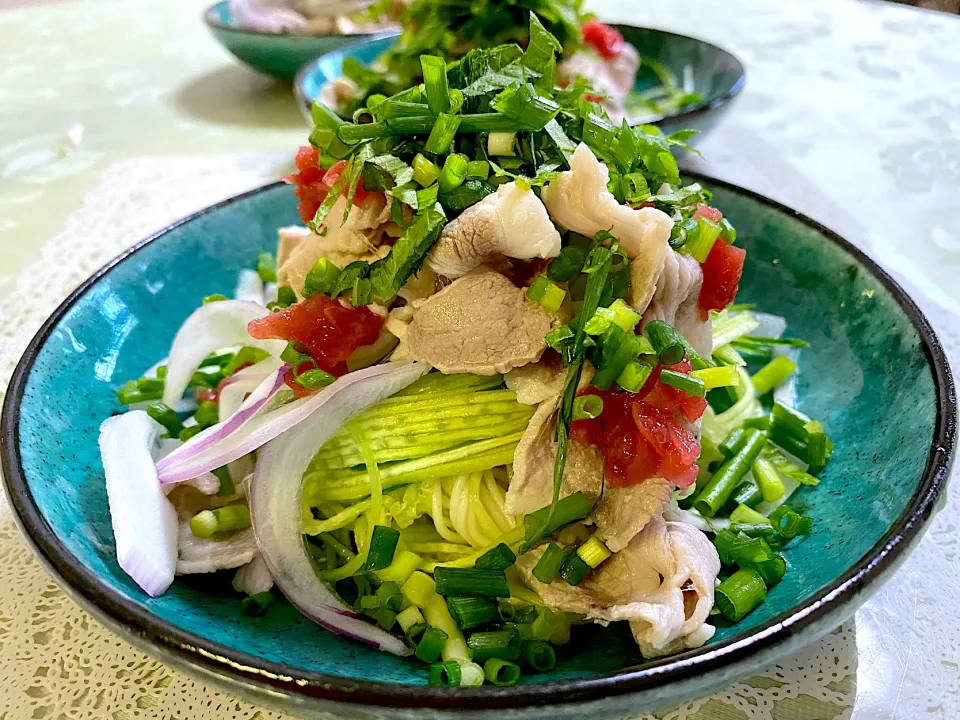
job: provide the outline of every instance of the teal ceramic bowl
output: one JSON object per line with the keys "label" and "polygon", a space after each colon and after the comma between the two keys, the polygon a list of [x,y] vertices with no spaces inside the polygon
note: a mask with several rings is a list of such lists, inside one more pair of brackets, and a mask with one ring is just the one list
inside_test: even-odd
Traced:
{"label": "teal ceramic bowl", "polygon": [[[683,78],[685,71],[691,75],[694,90],[704,97],[702,101],[674,114],[649,119],[666,133],[684,129],[698,130],[703,135],[717,124],[745,84],[745,70],[740,61],[727,51],[701,40],[660,30],[614,24],[626,41],[634,45],[641,55],[661,63],[678,78]],[[351,56],[365,64],[371,63],[395,43],[395,36],[371,38],[334,50],[303,67],[294,82],[294,89],[301,109],[310,123],[310,107],[325,83],[340,76],[343,60]],[[634,85],[639,92],[659,85],[659,79],[647,68],[642,66]]]}
{"label": "teal ceramic bowl", "polygon": [[54,577],[78,602],[119,633],[156,656],[260,702],[301,715],[403,719],[473,715],[497,718],[623,716],[674,704],[724,687],[839,626],[893,571],[929,523],[943,491],[954,452],[956,409],[951,375],[938,340],[917,307],[882,270],[846,242],[802,216],[748,192],[705,178],[698,178],[715,192],[715,202],[738,228],[738,239],[749,251],[740,299],[786,317],[789,332],[812,343],[801,355],[800,408],[823,421],[837,448],[819,488],[802,488],[792,504],[818,519],[811,535],[785,553],[791,569],[766,602],[735,627],[721,629],[707,646],[644,663],[624,626],[578,628],[555,673],[527,676],[516,688],[429,688],[423,666],[334,636],[279,602],[262,618],[243,617],[228,574],[179,579],[165,596],[151,600],[120,570],[116,561],[97,441],[100,421],[118,410],[115,388],[165,355],[180,323],[210,293],[231,291],[238,271],[275,244],[277,226],[298,222],[291,187],[279,183],[239,196],[173,225],[122,255],[85,282],[47,321],[20,362],[6,396],[2,420],[2,459],[6,489],[23,530]]}
{"label": "teal ceramic bowl", "polygon": [[340,35],[299,35],[260,31],[239,25],[231,13],[228,0],[213,5],[204,12],[203,19],[216,39],[236,58],[256,71],[290,82],[305,64],[342,46],[375,37],[381,37],[385,33]]}

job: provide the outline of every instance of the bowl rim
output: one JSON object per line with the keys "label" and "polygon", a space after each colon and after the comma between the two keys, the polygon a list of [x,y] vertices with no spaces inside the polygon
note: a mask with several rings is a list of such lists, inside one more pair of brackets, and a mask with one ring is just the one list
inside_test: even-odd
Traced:
{"label": "bowl rim", "polygon": [[937,336],[918,306],[882,268],[849,242],[811,218],[763,195],[702,174],[687,172],[686,177],[742,195],[800,221],[852,256],[886,288],[916,330],[934,378],[937,410],[934,434],[924,471],[908,505],[881,539],[849,570],[802,603],[769,620],[745,637],[736,637],[598,677],[549,681],[512,687],[444,688],[353,679],[298,669],[259,658],[179,628],[114,590],[68,551],[41,514],[27,485],[21,462],[19,436],[19,409],[36,356],[72,306],[116,266],[177,228],[242,200],[281,188],[282,182],[271,183],[219,202],[171,224],[129,248],[89,277],[55,310],[32,339],[11,378],[0,421],[0,446],[4,484],[19,527],[46,567],[73,596],[157,650],[218,677],[242,681],[263,691],[348,704],[457,711],[475,708],[479,700],[487,710],[569,704],[651,690],[665,684],[722,669],[785,640],[852,601],[896,563],[933,514],[948,479],[956,442],[956,395],[949,365]]}
{"label": "bowl rim", "polygon": [[350,40],[349,44],[384,35],[398,34],[398,31],[393,31],[386,29],[380,29],[366,32],[343,34],[305,33],[305,34],[270,31],[236,25],[225,24],[219,20],[215,11],[222,6],[229,4],[229,0],[219,0],[203,10],[202,18],[207,27],[214,31],[257,36],[266,38],[290,40],[301,43],[308,41],[312,43],[326,38],[344,38]]}
{"label": "bowl rim", "polygon": [[[746,81],[746,70],[742,61],[735,55],[724,48],[696,36],[682,34],[658,28],[638,26],[620,23],[615,23],[610,26],[621,30],[625,28],[655,33],[685,40],[692,40],[716,51],[732,64],[737,76],[735,82],[721,94],[710,100],[704,100],[678,112],[662,115],[658,118],[647,120],[647,124],[655,125],[662,122],[681,123],[714,110],[734,99],[744,88]],[[358,37],[357,41],[343,44],[304,64],[295,75],[293,83],[293,90],[299,106],[303,109],[309,110],[315,98],[308,97],[303,88],[306,78],[316,72],[320,63],[333,54],[344,55],[354,50],[365,43],[399,36],[399,33],[383,32]]]}

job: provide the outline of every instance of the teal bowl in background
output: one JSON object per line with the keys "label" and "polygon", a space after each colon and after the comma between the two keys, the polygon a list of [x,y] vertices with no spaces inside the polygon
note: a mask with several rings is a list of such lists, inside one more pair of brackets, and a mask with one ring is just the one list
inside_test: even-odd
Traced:
{"label": "teal bowl in background", "polygon": [[382,37],[384,33],[372,33],[341,35],[304,35],[269,32],[243,27],[237,23],[231,12],[228,0],[213,5],[204,12],[204,21],[218,41],[239,60],[255,70],[282,80],[291,81],[305,64],[342,46],[375,37]]}
{"label": "teal bowl in background", "polygon": [[[649,119],[667,134],[684,129],[698,130],[701,136],[714,127],[732,106],[732,102],[743,88],[747,76],[742,63],[731,53],[702,40],[661,30],[623,25],[614,25],[628,42],[636,47],[641,56],[657,61],[679,78],[689,72],[694,90],[704,97],[702,101],[673,114]],[[340,77],[343,60],[351,56],[368,66],[395,43],[396,35],[369,38],[334,50],[303,67],[294,81],[294,90],[303,113],[311,125],[310,107],[325,83]],[[649,68],[641,67],[634,87],[639,91],[644,91],[660,83]]]}
{"label": "teal bowl in background", "polygon": [[822,420],[837,448],[818,488],[802,487],[791,504],[817,519],[812,534],[785,551],[790,570],[761,606],[736,626],[721,629],[706,646],[669,657],[644,662],[624,626],[576,628],[555,673],[525,676],[518,687],[429,688],[423,664],[379,652],[324,631],[281,602],[260,618],[241,615],[239,596],[230,589],[231,573],[180,578],[162,598],[149,598],[121,571],[116,561],[97,440],[100,421],[119,410],[115,389],[166,355],[178,326],[209,293],[231,293],[238,271],[251,265],[259,252],[275,248],[277,227],[299,222],[291,186],[276,183],[221,203],[159,232],[100,270],[61,305],[30,344],[13,377],[4,404],[0,437],[4,482],[18,522],[48,570],[75,599],[109,627],[157,657],[258,702],[299,715],[367,718],[482,717],[489,718],[577,718],[625,716],[673,705],[729,685],[834,629],[876,590],[919,539],[942,494],[954,453],[956,402],[950,372],[938,340],[918,308],[879,267],[846,242],[801,215],[751,193],[708,178],[697,178],[715,193],[714,202],[738,229],[738,242],[749,251],[739,299],[787,318],[789,334],[811,342],[800,358],[800,409]]}

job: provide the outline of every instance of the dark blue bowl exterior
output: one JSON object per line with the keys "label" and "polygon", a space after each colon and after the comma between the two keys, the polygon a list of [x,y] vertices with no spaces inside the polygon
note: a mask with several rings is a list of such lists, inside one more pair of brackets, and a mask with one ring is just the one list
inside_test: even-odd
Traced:
{"label": "dark blue bowl exterior", "polygon": [[581,633],[580,656],[562,661],[559,673],[534,678],[517,688],[450,691],[424,687],[424,673],[412,662],[375,652],[321,630],[284,604],[259,620],[242,617],[224,576],[182,579],[162,598],[148,599],[116,565],[97,444],[99,422],[118,410],[114,389],[164,356],[180,322],[211,292],[231,293],[238,271],[275,243],[276,227],[298,222],[290,186],[274,185],[230,201],[171,228],[99,273],[62,306],[33,342],[16,373],[5,402],[2,439],[5,482],[16,513],[43,560],[79,601],[123,634],[166,659],[272,703],[301,712],[320,707],[365,718],[383,707],[394,717],[422,716],[421,708],[444,710],[515,708],[509,713],[577,716],[661,707],[721,687],[838,625],[891,570],[932,513],[953,455],[955,398],[947,364],[932,331],[909,298],[869,260],[806,219],[724,184],[704,179],[736,226],[749,255],[742,296],[788,318],[790,332],[813,341],[802,362],[802,408],[824,419],[839,448],[819,490],[802,492],[797,502],[821,520],[817,532],[787,554],[792,568],[768,602],[735,629],[721,631],[711,646],[644,664],[622,629]]}

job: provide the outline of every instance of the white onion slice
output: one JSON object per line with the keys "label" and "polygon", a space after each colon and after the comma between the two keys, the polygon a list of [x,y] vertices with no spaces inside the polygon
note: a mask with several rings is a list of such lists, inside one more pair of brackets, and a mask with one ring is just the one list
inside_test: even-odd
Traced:
{"label": "white onion slice", "polygon": [[265,306],[264,295],[264,285],[263,281],[255,270],[246,269],[240,271],[238,275],[238,279],[234,294],[235,299],[243,301],[253,302]]}
{"label": "white onion slice", "polygon": [[[225,421],[204,430],[158,461],[156,466],[160,483],[180,482],[217,468],[246,454],[250,451],[231,454],[236,443],[230,442],[239,430],[253,418],[284,385],[284,374],[289,365],[283,364],[262,380],[236,412]],[[211,464],[205,460],[210,456],[217,460],[216,464]],[[272,416],[281,411],[268,414]],[[223,459],[227,454],[232,456]]]}
{"label": "white onion slice", "polygon": [[751,311],[751,313],[759,323],[756,329],[749,333],[750,336],[774,338],[780,338],[783,334],[786,328],[787,323],[783,317],[766,313]]}
{"label": "white onion slice", "polygon": [[[774,389],[773,395],[774,401],[792,408],[796,408],[798,399],[797,384],[797,373],[794,372],[783,382]],[[791,360],[795,365],[799,365],[800,348],[778,346],[774,346],[773,351],[774,356],[784,356]]]}
{"label": "white onion slice", "polygon": [[274,586],[274,581],[266,563],[261,556],[257,555],[250,563],[239,568],[232,582],[233,589],[250,596],[269,591]]}
{"label": "white onion slice", "polygon": [[260,450],[250,496],[251,518],[261,553],[278,586],[291,603],[306,616],[328,629],[398,655],[409,654],[410,650],[401,639],[356,616],[317,576],[304,544],[300,528],[300,501],[301,479],[316,451],[346,422],[360,412],[406,387],[424,374],[430,368],[425,363],[389,363],[364,369],[344,376],[311,399],[314,404],[311,413],[303,422],[268,443]]}
{"label": "white onion slice", "polygon": [[270,314],[266,308],[256,303],[239,300],[226,300],[206,304],[196,310],[181,326],[174,340],[168,360],[163,402],[170,407],[176,406],[186,389],[193,374],[205,357],[222,348],[244,345],[260,348],[278,357],[286,346],[286,342],[282,340],[258,340],[251,338],[247,330],[248,322]]}
{"label": "white onion slice", "polygon": [[253,392],[260,384],[274,373],[283,363],[278,359],[272,356],[267,359],[238,371],[226,379],[220,387],[218,394],[218,421],[222,423],[235,414],[242,406],[246,396]]}
{"label": "white onion slice", "polygon": [[278,287],[277,283],[270,282],[264,284],[264,289],[263,293],[265,305],[270,303],[277,302],[278,298]]}
{"label": "white onion slice", "polygon": [[176,567],[178,530],[176,510],[160,488],[152,454],[158,438],[164,429],[143,411],[133,411],[106,419],[100,426],[99,443],[105,474],[109,506],[119,565],[145,592],[154,597],[162,595],[173,581]]}

